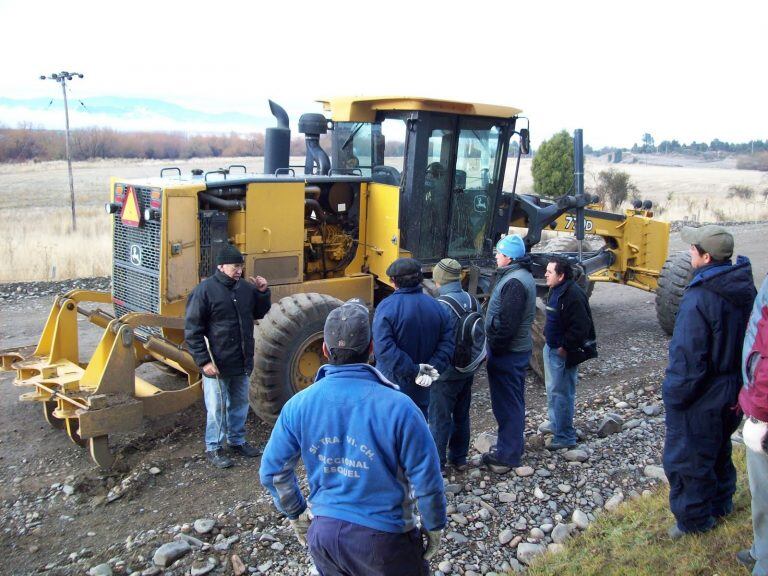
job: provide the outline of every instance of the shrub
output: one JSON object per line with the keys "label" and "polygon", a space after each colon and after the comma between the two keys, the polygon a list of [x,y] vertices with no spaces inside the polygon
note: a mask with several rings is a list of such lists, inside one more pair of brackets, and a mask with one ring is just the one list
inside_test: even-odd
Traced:
{"label": "shrub", "polygon": [[737,169],[743,169],[764,171],[768,171],[768,152],[763,152],[751,155],[740,156],[737,161]]}
{"label": "shrub", "polygon": [[607,203],[612,209],[619,207],[631,194],[634,199],[638,194],[637,186],[630,182],[630,175],[625,172],[612,169],[598,173],[598,182],[596,190],[597,194],[603,202]]}
{"label": "shrub", "polygon": [[573,159],[573,138],[563,129],[547,141],[542,142],[533,159],[532,166],[532,173],[534,184],[534,190],[537,194],[548,197],[558,197],[567,193],[572,183],[574,166]]}
{"label": "shrub", "polygon": [[726,198],[740,198],[746,200],[750,200],[754,197],[755,193],[754,189],[748,186],[744,185],[736,185],[729,187],[729,191]]}

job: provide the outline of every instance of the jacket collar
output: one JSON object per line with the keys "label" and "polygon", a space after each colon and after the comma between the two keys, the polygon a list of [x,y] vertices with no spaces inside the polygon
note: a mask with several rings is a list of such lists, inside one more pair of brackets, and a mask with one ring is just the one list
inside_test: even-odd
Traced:
{"label": "jacket collar", "polygon": [[219,270],[216,270],[214,277],[221,283],[226,287],[231,288],[236,285],[238,281],[231,278]]}
{"label": "jacket collar", "polygon": [[381,372],[371,365],[362,363],[354,364],[334,365],[328,364],[321,366],[315,378],[316,381],[320,379],[333,374],[346,373],[351,377],[355,377],[365,379],[373,379],[384,385],[396,390],[400,390],[399,386],[389,381]]}
{"label": "jacket collar", "polygon": [[422,286],[423,285],[419,284],[417,286],[405,288],[399,288],[394,292],[397,293],[420,293],[423,291]]}
{"label": "jacket collar", "polygon": [[460,281],[454,281],[440,286],[439,290],[439,294],[442,295],[454,293],[459,293],[463,291],[461,285]]}

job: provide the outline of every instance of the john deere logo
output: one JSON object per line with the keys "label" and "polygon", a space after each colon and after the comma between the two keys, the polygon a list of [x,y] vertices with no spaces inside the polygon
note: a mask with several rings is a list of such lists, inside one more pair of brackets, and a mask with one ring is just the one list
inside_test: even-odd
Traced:
{"label": "john deere logo", "polygon": [[487,197],[481,194],[474,197],[474,208],[476,212],[482,213],[487,212],[488,208]]}
{"label": "john deere logo", "polygon": [[141,245],[137,244],[130,244],[130,261],[132,265],[138,266],[142,265],[143,258],[142,249]]}

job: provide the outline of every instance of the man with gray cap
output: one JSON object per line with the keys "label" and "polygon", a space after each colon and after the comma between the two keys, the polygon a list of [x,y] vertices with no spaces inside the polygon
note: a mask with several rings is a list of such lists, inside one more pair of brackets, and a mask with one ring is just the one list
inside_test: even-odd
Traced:
{"label": "man with gray cap", "polygon": [[[471,391],[474,374],[485,355],[483,349],[481,358],[462,358],[462,365],[458,365],[457,351],[464,345],[459,339],[464,335],[457,331],[465,328],[463,320],[471,321],[470,313],[482,327],[483,320],[477,299],[462,289],[461,280],[462,265],[454,259],[447,258],[440,260],[433,269],[433,279],[439,290],[438,301],[444,305],[449,314],[456,347],[451,365],[441,373],[439,378],[430,388],[429,413],[429,426],[437,447],[442,469],[448,463],[460,472],[466,469],[470,438],[470,417]],[[472,326],[466,326],[466,330],[472,330]]]}
{"label": "man with gray cap", "polygon": [[[260,470],[261,483],[272,493],[276,507],[289,518],[300,543],[307,546],[320,575],[423,576],[429,574],[428,561],[438,551],[442,529],[446,523],[446,502],[437,453],[427,426],[417,407],[377,370],[367,363],[372,348],[368,309],[359,300],[353,299],[330,313],[325,324],[323,351],[329,363],[320,368],[315,383],[291,398],[282,409],[262,458]],[[306,469],[313,520],[308,521],[307,504],[298,484],[295,469],[300,456]],[[421,518],[421,528],[427,539],[426,549],[416,522],[415,502]]]}
{"label": "man with gray cap", "polygon": [[427,420],[429,403],[429,387],[449,365],[454,351],[454,341],[453,332],[447,310],[433,298],[422,291],[421,283],[423,279],[421,264],[413,258],[399,258],[390,265],[386,272],[396,288],[395,292],[383,300],[376,309],[373,322],[374,351],[377,367],[387,379],[397,384],[417,405]]}
{"label": "man with gray cap", "polygon": [[734,245],[732,235],[722,226],[710,225],[697,228],[682,228],[681,239],[689,244],[693,276],[681,300],[669,349],[669,362],[662,388],[665,410],[666,430],[663,463],[670,486],[669,501],[677,523],[668,530],[669,538],[676,539],[686,534],[706,532],[732,511],[736,482],[736,472],[731,459],[731,435],[738,427],[741,417],[735,409],[741,384],[741,354],[745,331],[756,292],[749,260],[741,255],[731,263]]}
{"label": "man with gray cap", "polygon": [[254,346],[253,323],[267,313],[271,304],[271,294],[266,280],[262,276],[249,277],[247,281],[241,281],[245,258],[234,245],[228,244],[217,255],[217,271],[194,289],[187,299],[185,323],[185,342],[203,376],[203,387],[207,416],[205,435],[206,455],[210,463],[219,468],[232,467],[233,461],[223,452],[223,443],[226,438],[230,451],[248,457],[258,456],[260,451],[245,441],[245,424],[249,408],[248,395],[249,377],[253,367]]}

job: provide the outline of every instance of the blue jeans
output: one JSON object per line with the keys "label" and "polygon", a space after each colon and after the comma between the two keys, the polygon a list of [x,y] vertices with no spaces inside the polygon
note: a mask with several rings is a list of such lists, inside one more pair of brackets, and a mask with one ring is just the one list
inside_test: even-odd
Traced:
{"label": "blue jeans", "polygon": [[449,450],[448,461],[454,464],[461,465],[466,464],[470,438],[470,422],[469,413],[473,375],[460,375],[460,377],[436,381],[430,388],[430,400],[428,413],[429,419],[429,427],[438,450],[441,466],[446,464],[446,450]]}
{"label": "blue jeans", "polygon": [[768,575],[768,493],[765,488],[768,481],[768,455],[761,453],[757,453],[747,448],[747,467],[750,489],[752,497],[751,505],[753,528],[753,544],[751,550],[751,555],[756,561],[752,574],[756,576],[763,576]]}
{"label": "blue jeans", "polygon": [[221,448],[225,438],[229,446],[238,446],[245,443],[245,424],[249,408],[248,394],[249,386],[249,377],[244,374],[236,376],[212,378],[203,375],[203,383],[204,399],[207,412],[207,417],[205,437],[206,450],[211,451]]}
{"label": "blue jeans", "polygon": [[500,355],[495,355],[489,350],[487,362],[487,370],[492,409],[495,418],[498,424],[498,436],[496,448],[496,458],[507,465],[515,467],[519,466],[524,449],[525,403],[524,392],[526,372],[531,358],[531,351],[521,352],[510,352]]}
{"label": "blue jeans", "polygon": [[321,576],[429,576],[428,563],[423,558],[424,544],[418,528],[405,533],[389,533],[329,517],[317,516],[311,522],[307,537],[309,551],[316,567]]}
{"label": "blue jeans", "polygon": [[556,350],[545,344],[543,351],[548,414],[554,435],[554,443],[567,446],[576,444],[577,440],[576,430],[573,425],[573,420],[575,408],[575,391],[578,375],[578,365],[568,369],[565,364],[565,358],[560,356]]}

